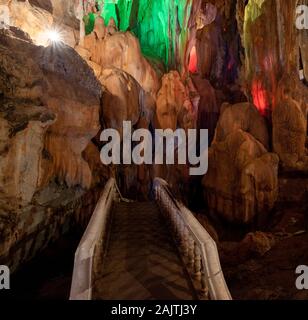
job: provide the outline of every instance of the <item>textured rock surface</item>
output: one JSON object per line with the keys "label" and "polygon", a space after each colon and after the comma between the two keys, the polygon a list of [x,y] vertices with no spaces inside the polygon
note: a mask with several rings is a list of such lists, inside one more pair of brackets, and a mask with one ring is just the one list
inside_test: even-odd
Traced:
{"label": "textured rock surface", "polygon": [[269,138],[268,131],[265,120],[261,117],[256,108],[252,104],[248,103],[243,103],[232,105],[226,103],[222,105],[220,118],[218,123],[215,137],[215,141],[218,142],[224,141],[229,134],[236,131],[240,129],[250,134],[261,143],[267,150],[269,147]]}
{"label": "textured rock surface", "polygon": [[[1,238],[0,257],[6,263],[8,258],[13,271],[20,262],[31,257],[52,239],[60,235],[61,231],[57,224],[64,225],[67,215],[73,212],[66,209],[65,205],[71,202],[76,210],[76,200],[84,193],[84,189],[94,185],[104,180],[92,179],[92,171],[98,170],[91,164],[91,169],[82,154],[99,129],[99,116],[101,92],[101,86],[92,71],[74,50],[65,45],[60,50],[54,47],[47,48],[35,46],[23,32],[12,27],[10,30],[0,30],[0,90],[1,94],[0,109],[0,153],[0,234]],[[56,181],[54,191],[49,188],[52,181]],[[29,240],[23,248],[24,236]],[[34,239],[41,232],[38,239]],[[41,196],[37,196],[41,190]]]}
{"label": "textured rock surface", "polygon": [[[277,32],[273,32],[277,27],[276,16],[274,20],[272,18],[276,11],[276,1],[268,0],[264,1],[250,0],[245,9],[243,44],[246,50],[245,61],[245,80],[247,84],[248,91],[251,91],[251,95],[254,102],[262,114],[269,115],[275,101],[275,97],[277,88],[277,80],[280,71],[279,42],[279,36]],[[292,24],[293,22],[287,22]]]}
{"label": "textured rock surface", "polygon": [[91,184],[91,189],[97,186],[101,186],[105,184],[108,180],[111,175],[112,177],[112,173],[111,168],[110,168],[104,165],[101,161],[100,157],[99,148],[92,142],[90,142],[87,146],[85,150],[83,151],[82,155],[84,159],[88,164],[92,175]]}
{"label": "textured rock surface", "polygon": [[[265,214],[273,208],[278,195],[278,156],[268,152],[264,145],[253,136],[253,125],[250,129],[249,122],[252,124],[258,123],[260,115],[254,112],[252,106],[248,104],[246,108],[239,108],[236,106],[229,106],[223,112],[218,123],[214,140],[212,145],[209,150],[209,170],[203,179],[203,183],[209,207],[213,214],[219,214],[229,221],[248,223],[252,222],[256,216]],[[252,109],[251,111],[254,116],[249,117],[248,107]],[[238,119],[238,122],[234,121],[228,124],[228,119]],[[261,133],[266,133],[262,129]],[[248,132],[243,131],[245,128]]]}
{"label": "textured rock surface", "polygon": [[180,0],[170,1],[158,0],[150,2],[146,0],[130,0],[132,1],[121,0],[116,2],[97,0],[100,7],[100,13],[94,6],[94,1],[87,1],[85,7],[85,13],[87,13],[87,31],[90,33],[93,29],[95,17],[99,15],[105,19],[107,25],[112,21],[117,28],[124,32],[131,30],[139,39],[142,49],[145,54],[159,59],[167,66],[171,69],[187,69],[184,61],[189,58],[190,47],[189,43],[191,36],[196,28],[196,16],[202,0]]}
{"label": "textured rock surface", "polygon": [[304,76],[307,72],[307,50],[305,50],[307,41],[307,34],[306,30],[297,30],[295,25],[296,11],[297,4],[308,4],[305,0],[301,1],[293,0],[288,1],[274,0],[250,0],[245,7],[245,1],[238,1],[237,5],[238,9],[237,15],[239,27],[242,37],[242,43],[245,50],[244,64],[242,84],[247,89],[247,95],[254,103],[262,114],[270,118],[272,112],[279,102],[279,88],[281,80],[285,74],[295,74],[298,78],[299,66],[300,60],[304,71]]}
{"label": "textured rock surface", "polygon": [[219,117],[220,106],[217,100],[215,90],[207,79],[203,79],[198,75],[194,75],[192,79],[194,84],[196,87],[197,91],[200,95],[200,99],[198,104],[197,127],[198,130],[203,129],[209,129],[209,142],[211,143],[214,137],[216,127]]}
{"label": "textured rock surface", "polygon": [[103,122],[106,128],[110,128],[117,129],[122,136],[123,121],[131,121],[132,126],[136,125],[142,113],[146,114],[150,122],[152,116],[149,109],[148,111],[145,106],[143,110],[143,102],[144,92],[135,79],[130,76],[130,75],[119,69],[104,69],[99,78],[100,81],[104,87],[102,117],[101,121]]}
{"label": "textured rock surface", "polygon": [[3,197],[14,206],[21,204],[29,203],[40,184],[39,177],[39,167],[44,156],[43,150],[45,141],[44,140],[46,132],[55,119],[55,115],[49,111],[46,107],[33,105],[21,100],[15,100],[2,98],[0,104],[0,193],[0,197]]}
{"label": "textured rock surface", "polygon": [[276,107],[273,112],[273,147],[275,152],[279,155],[283,168],[287,170],[303,171],[308,172],[308,160],[307,137],[307,126],[308,104],[308,90],[295,76],[285,75],[279,85],[279,100]]}
{"label": "textured rock surface", "polygon": [[0,0],[0,5],[7,6],[9,13],[10,25],[21,29],[30,35],[31,39],[38,45],[48,45],[46,33],[55,28],[61,33],[62,40],[67,44],[73,47],[76,45],[79,39],[79,27],[80,23],[76,16],[77,14],[78,0],[69,1],[63,0],[32,0],[28,1],[8,0]]}
{"label": "textured rock surface", "polygon": [[71,229],[78,223],[79,227],[86,226],[90,218],[100,194],[101,189],[86,193],[79,188],[68,188],[64,186],[60,187],[56,184],[50,184],[48,187],[37,193],[33,199],[33,204],[24,207],[16,211],[9,211],[3,212],[3,206],[0,199],[1,208],[0,213],[0,264],[8,265],[12,273],[23,264],[27,262],[48,246],[49,243],[56,240]]}
{"label": "textured rock surface", "polygon": [[41,185],[46,183],[55,176],[70,186],[79,184],[87,188],[91,183],[91,173],[87,164],[80,155],[91,139],[99,130],[99,114],[101,90],[100,85],[89,68],[72,49],[64,46],[61,50],[51,47],[45,48],[37,47],[30,43],[12,37],[9,31],[2,31],[1,36],[1,48],[3,75],[0,83],[2,92],[6,97],[30,100],[45,106],[56,115],[57,119],[46,133],[45,147],[50,156],[38,166],[40,173]]}
{"label": "textured rock surface", "polygon": [[261,256],[262,256],[272,249],[272,248],[275,244],[275,237],[271,234],[258,231],[259,232],[254,232],[248,233],[242,241],[239,250],[243,252],[241,252],[241,256],[244,256],[245,254],[244,252],[255,254]]}
{"label": "textured rock surface", "polygon": [[[163,76],[162,81],[162,85],[157,95],[156,106],[156,115],[157,123],[156,127],[158,128],[175,130],[180,122],[180,127],[185,128],[194,128],[193,107],[189,97],[189,93],[187,88],[186,88],[181,80],[179,73],[175,71],[171,71],[171,72]],[[186,118],[187,119],[183,119],[183,113],[190,113],[190,118],[188,114]],[[180,118],[181,113],[182,117]]]}
{"label": "textured rock surface", "polygon": [[138,39],[129,32],[116,32],[111,34],[105,26],[102,18],[97,18],[94,31],[85,37],[83,48],[87,49],[88,53],[87,54],[89,60],[104,68],[112,67],[120,69],[131,75],[141,86],[146,92],[154,96],[159,88],[159,82],[156,73],[147,60],[142,55]]}
{"label": "textured rock surface", "polygon": [[[180,0],[164,1],[134,0],[104,1],[104,7],[95,6],[95,0],[84,1],[48,0],[8,1],[0,0],[0,5],[6,5],[9,11],[11,24],[24,30],[28,35],[19,30],[0,31],[0,264],[6,262],[2,257],[9,258],[12,267],[30,257],[58,234],[68,227],[67,219],[76,209],[79,219],[86,223],[78,201],[86,201],[82,197],[85,188],[100,186],[112,175],[116,177],[121,190],[126,197],[140,200],[149,197],[152,178],[159,176],[167,180],[180,199],[203,212],[208,210],[200,195],[203,191],[212,215],[222,217],[227,221],[251,224],[269,216],[286,215],[282,207],[292,207],[290,221],[290,228],[277,231],[281,233],[306,229],[307,220],[299,209],[306,210],[308,158],[307,145],[307,31],[297,31],[294,22],[297,0]],[[103,166],[99,156],[99,134],[101,127],[116,128],[121,132],[123,120],[131,120],[134,128],[163,129],[189,128],[210,129],[209,136],[213,143],[209,151],[209,171],[203,179],[204,191],[201,185],[202,177],[190,178],[187,165],[138,165]],[[273,242],[271,234],[257,232],[247,234],[244,240],[229,251],[235,265],[251,257],[271,256]],[[79,55],[67,46],[40,48],[33,44],[46,44],[46,32],[56,27],[62,34],[64,42],[75,48]],[[229,238],[231,227],[219,219],[208,220],[198,217],[209,229],[216,241],[226,239],[210,225],[214,220],[223,230],[222,234]],[[279,290],[257,288],[250,296],[275,296]],[[251,272],[258,271],[254,261],[250,260],[236,271],[246,268]],[[240,225],[241,238],[252,227]],[[299,70],[304,69],[302,83],[298,79]],[[234,104],[247,99],[250,103]],[[242,287],[244,283],[235,278]],[[303,247],[304,239],[299,244]]]}

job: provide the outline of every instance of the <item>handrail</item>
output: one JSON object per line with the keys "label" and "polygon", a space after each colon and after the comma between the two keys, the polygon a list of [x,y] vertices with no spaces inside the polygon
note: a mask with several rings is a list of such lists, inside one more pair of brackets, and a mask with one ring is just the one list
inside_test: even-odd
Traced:
{"label": "handrail", "polygon": [[70,300],[91,300],[92,296],[93,274],[93,270],[95,259],[96,248],[100,249],[103,244],[104,234],[106,233],[107,223],[110,213],[112,204],[117,192],[116,182],[114,178],[110,178],[105,187],[93,213],[87,228],[76,251],[75,256],[73,274],[70,295]]}
{"label": "handrail", "polygon": [[231,300],[232,298],[224,278],[220,263],[219,255],[215,241],[194,216],[191,211],[180,202],[175,199],[170,190],[167,182],[160,178],[155,178],[153,186],[156,200],[161,208],[163,213],[167,216],[169,222],[173,230],[175,237],[179,244],[183,258],[189,270],[199,287],[200,298],[210,298],[213,300]]}

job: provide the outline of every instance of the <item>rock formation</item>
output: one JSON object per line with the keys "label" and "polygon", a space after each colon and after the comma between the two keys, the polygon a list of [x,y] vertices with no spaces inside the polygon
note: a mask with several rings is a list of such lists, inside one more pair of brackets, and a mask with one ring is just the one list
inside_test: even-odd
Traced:
{"label": "rock formation", "polygon": [[218,214],[231,222],[250,223],[259,215],[264,215],[272,209],[278,196],[278,156],[268,152],[266,148],[268,144],[268,137],[264,121],[259,114],[253,105],[247,104],[242,105],[224,106],[217,127],[214,140],[209,150],[209,168],[208,172],[203,179],[203,184],[209,207],[213,215]]}
{"label": "rock formation", "polygon": [[150,123],[152,116],[153,110],[148,109],[144,104],[144,92],[136,80],[122,70],[113,68],[114,69],[103,69],[99,79],[104,88],[103,100],[103,107],[101,121],[106,128],[110,128],[117,129],[122,136],[123,121],[131,121],[132,126],[136,125],[143,113]]}
{"label": "rock formation", "polygon": [[55,119],[55,115],[47,108],[39,105],[34,102],[30,103],[23,100],[14,99],[10,99],[2,97],[0,109],[1,136],[0,141],[0,197],[6,199],[7,203],[12,203],[13,206],[29,203],[40,184],[39,168],[44,155],[44,145],[46,132]]}
{"label": "rock formation", "polygon": [[9,19],[10,25],[18,28],[29,34],[29,35],[34,42],[39,45],[48,45],[47,33],[51,30],[57,29],[60,32],[62,41],[73,47],[78,43],[80,31],[80,23],[77,17],[78,0],[71,1],[61,0],[27,0],[23,1],[15,0],[1,0],[0,5],[5,6],[9,13]]}
{"label": "rock formation", "polygon": [[233,105],[227,104],[229,103],[224,103],[221,108],[220,118],[218,123],[216,132],[215,137],[215,141],[218,142],[224,141],[229,134],[240,129],[250,134],[256,139],[267,149],[269,149],[269,138],[267,126],[264,118],[260,116],[255,106],[249,103],[241,103]]}
{"label": "rock formation", "polygon": [[[12,169],[16,177],[15,184],[21,179],[33,189],[23,188],[27,195],[25,199],[29,202],[36,188],[42,187],[55,177],[71,186],[79,184],[85,187],[89,187],[91,183],[91,173],[87,164],[83,159],[81,154],[89,142],[97,133],[99,129],[98,116],[100,105],[101,88],[91,71],[75,52],[68,47],[61,48],[61,52],[52,47],[45,48],[35,46],[24,37],[18,39],[18,32],[12,30],[1,30],[1,44],[2,72],[0,80],[0,86],[2,94],[6,100],[3,106],[3,132],[15,142],[11,144],[2,142],[2,149],[7,158],[5,162],[11,166],[15,163]],[[22,152],[19,157],[14,148],[15,143],[32,153],[32,161]],[[25,174],[30,178],[31,182],[21,176]],[[18,199],[18,192],[10,194]],[[4,167],[1,169],[7,172],[8,168]],[[83,86],[88,88],[80,90]],[[24,165],[21,161],[26,161]],[[76,65],[80,66],[75,69]]]}
{"label": "rock formation", "polygon": [[[182,119],[180,127],[185,128],[194,128],[193,118],[193,114],[194,110],[188,93],[188,89],[183,85],[182,81],[178,72],[173,71],[163,76],[162,81],[162,85],[157,95],[156,106],[156,115],[157,123],[156,127],[163,129],[170,129],[175,130],[179,124],[179,120]],[[184,113],[190,113],[191,116],[184,119]],[[181,119],[179,116],[182,114]]]}
{"label": "rock formation", "polygon": [[93,32],[85,37],[83,48],[87,50],[86,56],[88,60],[103,68],[109,68],[111,67],[120,69],[131,75],[139,83],[146,93],[148,93],[154,97],[159,88],[159,84],[157,76],[154,70],[146,59],[142,55],[138,39],[129,32],[111,32],[113,33],[108,32],[108,28],[105,28],[103,19],[99,17],[95,21],[95,28]]}
{"label": "rock formation", "polygon": [[[100,130],[99,119],[102,90],[101,85],[85,61],[71,48],[63,44],[60,48],[55,46],[45,47],[36,46],[22,30],[11,27],[0,31],[0,55],[1,59],[0,84],[0,238],[0,261],[5,264],[9,264],[13,272],[23,262],[29,259],[64,232],[69,224],[74,224],[74,216],[87,202],[80,200],[88,188],[102,184],[110,176],[102,164],[98,164],[100,151],[90,141]],[[92,206],[88,215],[93,211]]]}
{"label": "rock formation", "polygon": [[273,147],[275,152],[279,155],[283,168],[287,170],[303,171],[308,172],[308,160],[307,137],[307,126],[308,104],[308,90],[296,77],[296,75],[285,75],[279,83],[279,100],[273,112]]}

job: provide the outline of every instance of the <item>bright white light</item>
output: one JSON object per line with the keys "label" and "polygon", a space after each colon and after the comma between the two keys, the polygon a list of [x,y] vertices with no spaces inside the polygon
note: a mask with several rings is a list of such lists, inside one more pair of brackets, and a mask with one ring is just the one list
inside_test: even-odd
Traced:
{"label": "bright white light", "polygon": [[51,45],[54,47],[61,47],[66,41],[66,34],[64,30],[58,25],[50,25],[44,24],[46,25],[42,25],[42,32],[39,32],[35,38],[35,43],[42,46],[47,47]]}
{"label": "bright white light", "polygon": [[48,40],[52,43],[57,43],[62,41],[62,38],[59,32],[55,30],[50,30],[46,33]]}

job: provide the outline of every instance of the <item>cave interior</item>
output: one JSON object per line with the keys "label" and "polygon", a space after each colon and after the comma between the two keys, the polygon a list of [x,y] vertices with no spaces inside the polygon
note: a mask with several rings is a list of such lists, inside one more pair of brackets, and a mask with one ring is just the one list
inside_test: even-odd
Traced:
{"label": "cave interior", "polygon": [[[224,276],[233,299],[308,299],[307,291],[299,291],[295,286],[295,271],[298,265],[308,265],[308,87],[308,30],[296,27],[299,6],[307,9],[301,21],[308,25],[308,0],[302,0],[8,0],[0,0],[0,265],[8,265],[13,273],[12,283],[17,287],[7,295],[12,298],[30,296],[35,299],[68,298],[71,283],[74,254],[103,190],[110,178],[114,178],[123,198],[145,205],[122,217],[128,225],[146,222],[148,229],[161,226],[145,214],[153,200],[153,183],[156,177],[167,182],[175,198],[187,207],[216,243]],[[101,139],[102,131],[115,128],[120,134],[119,146],[123,145],[123,121],[130,121],[133,131],[144,129],[152,133],[156,130],[208,130],[208,171],[203,175],[190,175],[189,164],[103,164],[100,153],[105,144]]]}

